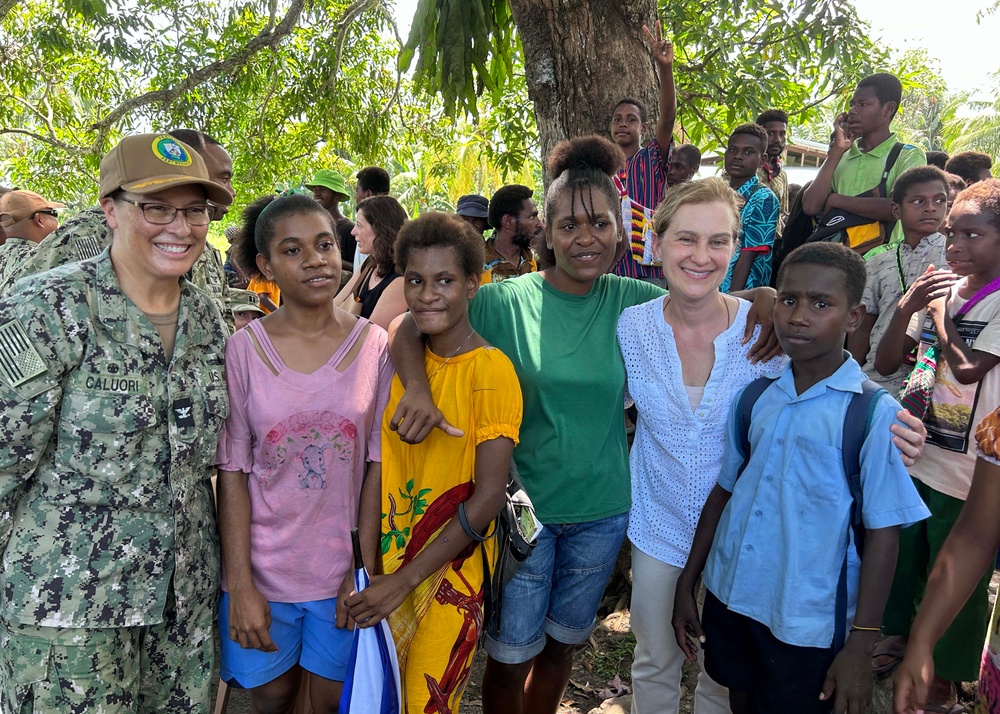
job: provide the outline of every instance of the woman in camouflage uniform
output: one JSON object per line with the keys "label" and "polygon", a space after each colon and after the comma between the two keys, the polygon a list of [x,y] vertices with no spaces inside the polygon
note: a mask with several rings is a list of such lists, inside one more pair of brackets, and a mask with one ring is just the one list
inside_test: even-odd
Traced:
{"label": "woman in camouflage uniform", "polygon": [[230,204],[232,194],[209,178],[203,161],[190,147],[169,136],[149,134],[125,138],[101,161],[100,203],[113,234],[112,244],[95,258],[59,267],[20,284],[0,302],[0,693],[1,712],[202,712],[208,710],[214,660],[213,621],[219,569],[218,544],[210,481],[218,432],[228,412],[222,360],[225,330],[220,313],[208,297],[183,278],[203,250],[214,203]]}

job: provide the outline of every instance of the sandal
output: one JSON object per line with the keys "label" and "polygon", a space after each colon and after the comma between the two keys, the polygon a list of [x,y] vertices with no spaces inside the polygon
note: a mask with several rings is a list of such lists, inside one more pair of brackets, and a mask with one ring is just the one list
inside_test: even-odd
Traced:
{"label": "sandal", "polygon": [[[904,657],[907,642],[905,637],[897,635],[893,635],[883,638],[877,645],[873,653],[873,672],[877,675],[885,675],[894,671],[902,661]],[[875,660],[880,658],[887,658],[886,661],[880,664],[876,664]]]}
{"label": "sandal", "polygon": [[[922,710],[925,714],[963,714],[965,709],[958,701],[958,689],[956,683],[951,682],[947,682],[948,693],[944,696],[947,700],[953,700],[957,703],[953,704],[944,703],[942,704],[927,704],[923,705]],[[945,681],[938,677],[934,677],[934,685]],[[941,692],[939,687],[937,693],[940,697]]]}

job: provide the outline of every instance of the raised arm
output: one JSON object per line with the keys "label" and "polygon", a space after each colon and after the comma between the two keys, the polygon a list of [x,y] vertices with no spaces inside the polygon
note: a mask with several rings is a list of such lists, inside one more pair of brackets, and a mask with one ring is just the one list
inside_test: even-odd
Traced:
{"label": "raised arm", "polygon": [[841,209],[875,221],[890,221],[894,219],[891,207],[892,203],[889,198],[848,196],[844,194],[833,193],[828,196],[825,207],[826,210],[835,209]]}
{"label": "raised arm", "polygon": [[973,384],[983,379],[990,370],[1000,362],[1000,356],[971,348],[960,335],[953,321],[946,313],[946,304],[944,298],[939,298],[928,305],[928,312],[933,320],[940,344],[941,354],[947,362],[956,379],[963,384]]}
{"label": "raised arm", "polygon": [[654,61],[657,65],[659,80],[659,112],[655,130],[655,136],[665,159],[673,138],[673,131],[676,118],[676,91],[673,73],[674,55],[674,49],[671,40],[660,38],[660,23],[657,22],[657,34],[655,38],[647,26],[643,25],[643,33],[647,44],[650,48]]}
{"label": "raised arm", "polygon": [[[877,221],[892,221],[896,218],[892,213],[890,196],[861,198],[837,194],[833,194],[827,199],[826,209],[835,208],[845,210]],[[897,177],[909,168],[926,164],[926,157],[923,151],[914,147],[907,147],[898,157],[891,171]],[[887,186],[887,192],[891,192],[891,186]]]}
{"label": "raised arm", "polygon": [[816,177],[803,193],[802,208],[805,213],[811,216],[817,216],[825,211],[830,193],[835,170],[842,156],[850,149],[854,139],[846,133],[845,124],[848,114],[842,113],[834,120],[833,139],[829,147],[827,156]]}
{"label": "raised arm", "polygon": [[916,279],[900,300],[897,307],[877,348],[874,365],[879,373],[886,376],[893,374],[900,366],[905,358],[918,342],[911,336],[907,335],[907,328],[913,315],[929,306],[932,301],[946,298],[957,277],[948,271],[935,269],[931,264],[925,273]]}

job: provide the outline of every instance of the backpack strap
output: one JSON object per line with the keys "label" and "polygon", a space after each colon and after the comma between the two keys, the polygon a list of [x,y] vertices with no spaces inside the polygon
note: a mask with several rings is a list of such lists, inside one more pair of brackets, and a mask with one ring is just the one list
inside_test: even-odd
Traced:
{"label": "backpack strap", "polygon": [[[852,500],[850,522],[852,541],[860,559],[863,553],[865,531],[862,520],[862,501],[860,453],[870,430],[874,409],[885,390],[868,378],[862,385],[862,392],[852,395],[845,415],[841,445],[843,466]],[[846,551],[837,588],[835,612],[834,651],[839,652],[846,640],[848,555]]]}
{"label": "backpack strap", "polygon": [[879,186],[879,197],[886,198],[886,193],[888,177],[898,158],[901,152],[904,147],[903,143],[897,141],[891,149],[887,156]]}
{"label": "backpack strap", "polygon": [[875,407],[881,394],[887,392],[874,381],[867,379],[862,385],[862,391],[853,395],[848,406],[845,418],[842,439],[842,450],[843,464],[852,500],[851,526],[855,533],[855,545],[860,557],[863,551],[864,528],[861,520],[862,508],[861,469],[860,456],[861,450],[868,435]]}
{"label": "backpack strap", "polygon": [[766,376],[757,378],[744,389],[739,398],[736,417],[736,426],[739,439],[739,446],[743,461],[737,472],[737,479],[741,476],[748,464],[750,458],[751,448],[749,437],[749,432],[753,407],[766,389],[773,383],[774,379]]}

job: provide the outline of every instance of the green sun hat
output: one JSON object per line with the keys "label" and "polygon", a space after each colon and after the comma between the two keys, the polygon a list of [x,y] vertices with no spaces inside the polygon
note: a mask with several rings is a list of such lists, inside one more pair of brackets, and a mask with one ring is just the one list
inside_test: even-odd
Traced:
{"label": "green sun hat", "polygon": [[312,181],[305,184],[305,187],[311,190],[321,186],[327,188],[335,194],[340,194],[344,200],[350,198],[346,182],[343,176],[338,172],[328,169],[320,169],[315,175]]}

